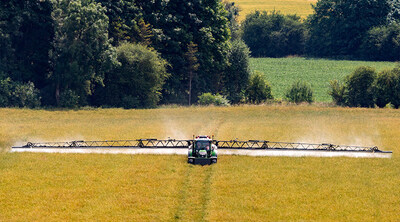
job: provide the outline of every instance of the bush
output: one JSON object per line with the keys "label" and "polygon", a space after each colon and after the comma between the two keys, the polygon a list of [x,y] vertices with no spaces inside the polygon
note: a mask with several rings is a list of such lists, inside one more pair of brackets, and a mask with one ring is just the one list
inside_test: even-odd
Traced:
{"label": "bush", "polygon": [[41,104],[39,94],[39,90],[35,88],[34,84],[31,82],[29,82],[25,84],[16,84],[15,87],[14,92],[12,93],[15,99],[15,105],[19,107],[27,107],[32,108],[39,107]]}
{"label": "bush", "polygon": [[250,78],[248,86],[245,92],[246,97],[247,101],[251,103],[258,104],[267,100],[268,99],[273,99],[272,93],[271,92],[271,88],[269,84],[265,79],[264,75],[261,72],[255,71]]}
{"label": "bush", "polygon": [[304,49],[306,38],[306,27],[299,16],[293,15],[284,15],[274,11],[270,13],[257,11],[249,15],[248,14],[242,24],[243,34],[243,39],[248,46],[249,46],[253,56],[260,57],[281,57],[289,55],[300,55],[304,53]]}
{"label": "bush", "polygon": [[208,105],[225,106],[229,106],[229,101],[223,96],[219,94],[214,95],[210,93],[204,93],[198,97],[198,103],[201,105]]}
{"label": "bush", "polygon": [[79,98],[80,98],[78,94],[73,91],[69,89],[68,89],[64,91],[60,94],[59,101],[59,106],[65,108],[77,108],[79,105]]}
{"label": "bush", "polygon": [[345,82],[346,91],[345,93],[346,101],[347,105],[355,107],[370,107],[374,106],[374,101],[373,84],[377,75],[374,68],[368,67],[358,67],[353,73],[346,77]]}
{"label": "bush", "polygon": [[340,105],[344,105],[346,104],[345,95],[345,87],[342,83],[337,80],[333,80],[331,81],[330,82],[330,89],[328,93],[332,98],[335,104]]}
{"label": "bush", "polygon": [[127,95],[122,98],[121,105],[124,109],[131,109],[135,108],[139,106],[139,101],[137,97],[135,97]]}
{"label": "bush", "polygon": [[377,75],[374,69],[370,67],[359,67],[351,74],[345,77],[345,84],[342,84],[336,80],[330,81],[330,89],[329,93],[332,97],[333,101],[338,105],[344,105],[362,107],[371,107],[376,104],[379,107],[392,107],[398,108],[400,105],[400,67],[389,70],[384,70]]}
{"label": "bush", "polygon": [[198,103],[201,105],[210,105],[214,103],[214,96],[210,93],[204,93],[198,97]]}
{"label": "bush", "polygon": [[375,100],[376,105],[380,107],[384,107],[388,104],[390,104],[397,108],[400,106],[400,68],[396,68],[391,70],[386,70],[379,73],[374,84]]}
{"label": "bush", "polygon": [[215,97],[215,101],[214,105],[219,106],[228,106],[230,105],[229,101],[226,97],[219,94],[216,94]]}
{"label": "bush", "polygon": [[40,102],[39,90],[35,88],[34,84],[30,82],[25,84],[14,82],[9,78],[4,79],[0,81],[0,107],[27,107],[32,108],[39,107],[41,103]]}
{"label": "bush", "polygon": [[298,103],[305,102],[312,103],[314,100],[313,96],[313,92],[310,85],[308,83],[300,81],[296,81],[286,93],[285,95],[288,101],[291,102]]}

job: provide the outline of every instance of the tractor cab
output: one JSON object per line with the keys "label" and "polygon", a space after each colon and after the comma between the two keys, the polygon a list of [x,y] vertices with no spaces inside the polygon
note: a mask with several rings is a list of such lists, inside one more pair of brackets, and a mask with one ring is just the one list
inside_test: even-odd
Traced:
{"label": "tractor cab", "polygon": [[210,148],[212,145],[211,141],[203,140],[205,141],[199,140],[194,142],[194,148],[197,155],[197,156],[202,157],[210,156],[209,155],[211,151],[211,148]]}
{"label": "tractor cab", "polygon": [[197,136],[189,147],[188,158],[188,162],[194,164],[199,164],[204,165],[214,163],[218,162],[217,161],[217,147],[214,143],[213,145],[213,140],[208,136]]}

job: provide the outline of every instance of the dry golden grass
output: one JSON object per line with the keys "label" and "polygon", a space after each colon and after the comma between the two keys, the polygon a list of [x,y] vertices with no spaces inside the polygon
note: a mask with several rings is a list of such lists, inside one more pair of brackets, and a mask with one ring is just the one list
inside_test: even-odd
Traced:
{"label": "dry golden grass", "polygon": [[385,160],[369,159],[329,158],[256,158],[235,156],[220,158],[220,163],[214,167],[215,172],[212,189],[212,200],[209,207],[210,211],[209,219],[213,221],[259,221],[263,220],[274,221],[291,221],[295,220],[316,221],[396,221],[400,216],[398,209],[400,198],[400,189],[398,185],[400,181],[400,165],[398,159]]}
{"label": "dry golden grass", "polygon": [[151,138],[190,138],[192,134],[214,134],[219,139],[264,139],[285,141],[320,142],[374,146],[394,151],[393,159],[310,158],[220,156],[216,165],[202,167],[187,165],[185,156],[79,154],[46,154],[0,153],[0,221],[104,220],[143,221],[259,221],[271,220],[364,221],[394,221],[400,219],[400,147],[400,114],[399,110],[379,109],[328,108],[308,106],[245,106],[224,108],[212,107],[169,108],[165,109],[142,110],[105,109],[70,111],[54,111],[11,109],[0,109],[0,145],[4,150],[17,142],[35,141]]}
{"label": "dry golden grass", "polygon": [[0,154],[0,221],[80,221],[84,220],[99,221],[163,221],[173,218],[177,207],[180,188],[184,181],[184,171],[186,166],[183,157],[173,156],[166,158],[159,156],[98,155],[85,154],[81,155],[71,154],[64,155],[50,154]]}
{"label": "dry golden grass", "polygon": [[273,10],[282,12],[284,14],[296,14],[302,17],[302,18],[306,18],[309,14],[314,13],[310,4],[314,4],[318,1],[314,0],[232,0],[237,4],[241,10],[239,18],[240,21],[244,20],[247,14],[249,14],[257,10],[260,11],[273,11]]}

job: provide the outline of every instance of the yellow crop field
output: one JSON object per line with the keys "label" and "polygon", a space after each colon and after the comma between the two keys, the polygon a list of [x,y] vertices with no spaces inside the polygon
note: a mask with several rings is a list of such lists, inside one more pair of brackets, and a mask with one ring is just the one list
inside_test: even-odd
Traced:
{"label": "yellow crop field", "polygon": [[105,109],[56,111],[17,109],[0,109],[0,147],[6,150],[12,145],[29,141],[54,141],[152,138],[191,138],[192,134],[214,134],[217,139],[264,139],[274,141],[312,142],[371,146],[376,145],[382,149],[394,151],[392,159],[256,157],[238,156],[220,156],[217,164],[209,166],[193,166],[186,163],[186,156],[170,155],[76,154],[0,153],[0,221],[47,221],[84,220],[117,221],[278,221],[298,220],[335,221],[396,221],[400,216],[399,206],[400,202],[400,112],[392,109],[339,108],[307,106],[272,106],[264,106],[163,108],[146,110]]}
{"label": "yellow crop field", "polygon": [[241,10],[239,17],[240,21],[244,20],[246,15],[253,12],[257,10],[262,11],[279,11],[284,14],[296,14],[302,17],[302,18],[306,18],[309,14],[313,13],[311,4],[315,4],[318,0],[233,0],[236,4]]}

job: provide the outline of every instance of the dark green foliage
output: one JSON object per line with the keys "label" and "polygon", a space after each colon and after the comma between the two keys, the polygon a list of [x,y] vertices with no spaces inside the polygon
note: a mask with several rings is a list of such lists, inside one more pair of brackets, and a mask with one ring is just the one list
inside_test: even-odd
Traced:
{"label": "dark green foliage", "polygon": [[70,89],[68,89],[64,91],[60,94],[59,101],[59,106],[65,108],[77,108],[79,105],[79,95],[78,95],[73,91]]}
{"label": "dark green foliage", "polygon": [[7,79],[0,80],[0,107],[24,107],[33,108],[38,107],[41,105],[40,101],[39,90],[35,88],[34,84],[31,82],[24,84],[12,81],[10,78],[5,78]]}
{"label": "dark green foliage", "polygon": [[202,93],[198,98],[198,103],[201,105],[207,105],[224,106],[229,106],[229,101],[223,96],[219,94],[214,95],[210,93]]}
{"label": "dark green foliage", "polygon": [[380,107],[384,107],[389,104],[397,108],[400,106],[400,68],[395,68],[391,70],[384,70],[377,75],[374,69],[370,67],[359,67],[350,75],[346,76],[344,85],[335,80],[330,82],[330,86],[331,88],[329,93],[337,105],[344,105],[356,107],[371,107],[375,104]]}
{"label": "dark green foliage", "polygon": [[2,72],[15,81],[24,82],[32,81],[37,87],[42,88],[46,83],[46,77],[50,71],[49,58],[49,51],[51,48],[51,42],[54,36],[54,24],[51,15],[53,6],[50,0],[45,0],[41,1],[35,0],[5,0],[0,2],[0,72]]}
{"label": "dark green foliage", "polygon": [[129,95],[124,95],[122,98],[120,105],[122,107],[125,109],[131,109],[141,107],[140,102],[138,98],[138,97],[133,96]]}
{"label": "dark green foliage", "polygon": [[187,65],[186,69],[187,69],[189,81],[188,97],[188,103],[189,107],[191,105],[192,97],[192,86],[193,78],[196,74],[197,70],[198,72],[199,65],[197,57],[198,56],[197,54],[198,52],[197,45],[192,42],[190,42],[187,47],[188,49],[189,50],[185,53],[185,57]]}
{"label": "dark green foliage", "polygon": [[39,94],[39,90],[35,88],[34,84],[31,82],[29,82],[25,84],[16,84],[12,94],[13,94],[15,101],[15,106],[22,107],[26,107],[33,108],[41,106]]}
{"label": "dark green foliage", "polygon": [[398,23],[400,20],[400,1],[398,0],[387,0],[388,3],[390,7],[390,11],[387,18],[388,19],[388,23],[390,24],[394,23]]}
{"label": "dark green foliage", "polygon": [[271,92],[271,88],[269,84],[265,79],[264,75],[261,73],[257,71],[255,71],[251,76],[249,80],[249,83],[246,89],[245,93],[247,101],[251,103],[258,104],[263,102],[267,100],[268,99],[273,99],[272,93]]}
{"label": "dark green foliage", "polygon": [[243,98],[243,92],[246,88],[249,80],[250,75],[249,58],[250,51],[246,44],[241,40],[234,40],[232,44],[231,48],[228,54],[229,65],[224,75],[224,90],[227,97],[231,103],[236,104],[240,102]]}
{"label": "dark green foliage", "polygon": [[363,57],[364,59],[373,60],[398,61],[400,60],[400,24],[393,23],[393,24],[387,26],[375,27],[368,31],[365,37],[362,45],[360,49],[360,57]]}
{"label": "dark green foliage", "polygon": [[153,28],[152,46],[171,64],[169,71],[172,75],[167,81],[163,91],[163,98],[164,102],[185,103],[187,96],[189,78],[185,56],[190,42],[196,44],[198,49],[197,56],[199,63],[199,69],[193,79],[192,92],[194,98],[204,92],[209,92],[216,93],[221,91],[222,76],[227,64],[226,54],[229,46],[229,32],[228,23],[223,5],[219,0],[195,1],[180,0],[168,1],[160,1],[141,1],[137,3],[142,9],[144,20],[150,24]]}
{"label": "dark green foliage", "polygon": [[201,105],[209,105],[213,104],[215,100],[215,96],[210,93],[205,93],[201,94],[198,98],[198,103]]}
{"label": "dark green foliage", "polygon": [[301,20],[299,16],[293,15],[284,15],[274,11],[270,13],[255,11],[257,12],[247,15],[242,25],[243,33],[243,39],[250,49],[252,53],[252,56],[259,57],[280,57],[290,55],[302,55],[304,51],[304,47],[306,35],[305,25]]}
{"label": "dark green foliage", "polygon": [[353,107],[373,107],[374,103],[373,84],[377,75],[374,68],[368,67],[358,67],[353,73],[346,77],[345,81],[346,93],[345,91],[346,100],[346,104]]}
{"label": "dark green foliage", "polygon": [[241,36],[240,35],[240,27],[238,19],[239,14],[240,10],[235,4],[235,2],[225,1],[223,1],[224,7],[227,12],[227,14],[226,16],[228,20],[228,23],[231,34],[231,39],[234,40],[239,40]]}
{"label": "dark green foliage", "polygon": [[313,92],[311,88],[310,84],[307,83],[302,81],[296,81],[288,90],[285,95],[286,99],[290,102],[298,103],[305,102],[312,103],[314,100],[313,96]]}
{"label": "dark green foliage", "polygon": [[14,88],[10,78],[5,78],[7,79],[0,80],[0,107],[3,107],[12,106],[12,92]]}
{"label": "dark green foliage", "polygon": [[384,107],[389,103],[391,103],[397,109],[400,105],[400,68],[396,68],[391,70],[386,70],[379,73],[377,77],[374,85],[375,91],[375,99],[376,105],[380,107]]}
{"label": "dark green foliage", "polygon": [[310,38],[307,45],[308,53],[314,56],[355,56],[367,31],[373,27],[387,24],[387,17],[391,9],[387,1],[383,0],[349,0],[345,1],[339,0],[320,0],[313,6],[315,13],[309,16],[308,20],[310,32]]}
{"label": "dark green foliage", "polygon": [[[104,75],[116,65],[115,50],[111,44],[117,46],[125,42],[140,43],[160,51],[161,55],[171,63],[169,69],[173,74],[163,92],[166,96],[165,102],[183,103],[186,99],[189,76],[193,79],[193,93],[195,99],[202,92],[222,92],[224,72],[228,64],[227,57],[229,42],[228,14],[219,0],[197,1],[176,0],[172,1],[100,0],[25,0],[21,1],[11,0],[0,2],[0,79],[9,78],[24,83],[31,81],[40,88],[45,105],[71,107],[89,105],[103,105],[102,99],[94,95],[94,89],[100,89],[104,84]],[[130,107],[143,107],[154,106],[160,98],[160,86],[156,89],[157,93],[147,96],[148,101],[137,95],[123,94],[119,100],[119,106]],[[187,65],[190,42],[197,46],[196,58],[199,70],[191,76],[187,72],[196,66]],[[231,4],[230,9],[230,18],[233,23],[239,10]],[[165,75],[165,70],[158,74]]]}
{"label": "dark green foliage", "polygon": [[111,72],[108,72],[104,81],[105,87],[98,95],[102,100],[101,102],[114,107],[135,108],[147,108],[156,106],[160,99],[162,86],[169,75],[166,71],[167,62],[165,60],[161,59],[159,54],[153,50],[139,44],[124,43],[117,48],[117,59],[119,63]]}
{"label": "dark green foliage", "polygon": [[346,88],[345,87],[342,83],[337,80],[334,80],[330,81],[330,88],[328,93],[332,98],[335,104],[340,105],[344,105],[346,104],[345,91]]}
{"label": "dark green foliage", "polygon": [[151,44],[150,39],[152,35],[151,30],[148,24],[143,20],[143,16],[140,8],[136,5],[136,1],[132,0],[94,0],[99,3],[106,8],[106,14],[109,19],[109,24],[108,28],[109,38],[113,40],[112,42],[114,46],[117,46],[124,41],[136,43],[141,43],[147,45]]}
{"label": "dark green foliage", "polygon": [[94,86],[102,83],[104,76],[104,72],[111,68],[113,61],[113,53],[111,45],[108,38],[108,18],[105,13],[105,9],[98,3],[82,0],[74,0],[72,1],[61,1],[56,5],[57,9],[53,11],[53,17],[56,22],[56,33],[53,44],[54,48],[51,53],[54,69],[50,79],[54,88],[54,93],[58,105],[60,105],[60,95],[67,90],[72,90],[79,98],[79,105],[88,105],[88,96],[92,95]]}

